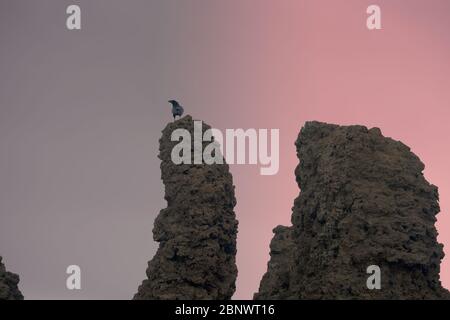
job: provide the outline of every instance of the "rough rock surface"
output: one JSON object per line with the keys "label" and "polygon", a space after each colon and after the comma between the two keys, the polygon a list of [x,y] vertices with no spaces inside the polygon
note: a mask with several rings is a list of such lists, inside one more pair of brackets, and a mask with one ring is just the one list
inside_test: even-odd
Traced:
{"label": "rough rock surface", "polygon": [[0,257],[0,300],[23,300],[23,296],[19,290],[18,287],[19,280],[19,276],[10,272],[7,272],[5,266],[2,262],[2,257]]}
{"label": "rough rock surface", "polygon": [[[155,220],[153,232],[153,239],[160,243],[158,251],[148,265],[147,274],[148,279],[144,280],[133,299],[217,299],[221,300],[230,299],[234,292],[237,269],[235,262],[237,229],[238,223],[235,217],[234,208],[236,202],[232,178],[227,164],[174,164],[171,160],[172,147],[180,142],[171,142],[171,134],[176,129],[186,129],[191,133],[192,139],[191,151],[194,151],[194,123],[191,116],[187,116],[167,125],[160,140],[160,152],[162,180],[165,186],[165,198],[167,202],[167,208],[163,209]],[[205,142],[201,145],[203,150],[210,142]],[[203,124],[202,131],[209,129],[207,125]]]}
{"label": "rough rock surface", "polygon": [[[448,291],[442,288],[439,278],[440,264],[443,255],[443,246],[437,242],[436,215],[439,211],[437,187],[428,183],[423,176],[424,164],[402,143],[383,136],[378,128],[368,129],[362,126],[340,126],[316,122],[307,122],[296,142],[297,152],[300,162],[295,171],[297,182],[301,190],[299,197],[295,199],[292,216],[292,227],[276,227],[271,245],[271,260],[254,299],[449,299]],[[381,289],[368,290],[366,283],[368,278],[367,269],[369,265],[378,265],[381,270]]]}

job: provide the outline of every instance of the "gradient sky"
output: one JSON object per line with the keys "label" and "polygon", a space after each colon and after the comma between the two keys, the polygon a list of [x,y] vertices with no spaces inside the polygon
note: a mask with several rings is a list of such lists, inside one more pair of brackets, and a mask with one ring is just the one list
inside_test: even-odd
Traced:
{"label": "gradient sky", "polygon": [[[258,166],[231,166],[236,190],[239,227],[237,260],[239,273],[235,298],[251,299],[266,268],[272,229],[279,224],[290,224],[291,208],[298,191],[293,171],[297,163],[294,142],[303,123],[309,119],[341,124],[357,124],[380,127],[383,133],[410,146],[426,165],[425,178],[439,187],[441,211],[438,218],[439,241],[445,244],[446,257],[442,265],[441,279],[446,287],[450,287],[450,133],[448,128],[450,93],[450,2],[446,0],[177,0],[0,0],[0,252],[8,268],[21,276],[20,288],[27,299],[130,299],[145,276],[146,265],[156,251],[151,232],[154,218],[165,205],[157,155],[160,132],[171,118],[168,98],[179,99],[189,114],[218,128],[280,128],[280,170],[277,176],[260,176]],[[82,291],[68,291],[65,287],[65,269],[70,263],[82,267]],[[82,8],[82,31],[69,31],[65,28],[66,6],[77,3]],[[382,31],[369,31],[366,27],[366,7],[377,3],[382,9]]]}

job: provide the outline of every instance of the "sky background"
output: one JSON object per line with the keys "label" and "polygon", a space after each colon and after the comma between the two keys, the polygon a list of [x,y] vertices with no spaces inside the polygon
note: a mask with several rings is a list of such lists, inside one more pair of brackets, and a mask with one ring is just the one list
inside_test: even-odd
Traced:
{"label": "sky background", "polygon": [[[171,119],[169,98],[178,99],[192,116],[222,130],[229,128],[280,128],[280,172],[274,176],[259,176],[259,166],[231,165],[238,203],[235,209],[239,223],[237,266],[239,270],[235,299],[248,299],[256,292],[266,267],[273,227],[290,224],[291,208],[299,192],[293,171],[297,163],[294,142],[304,121],[316,120],[340,124],[358,124],[381,128],[383,134],[408,144],[426,165],[425,177],[439,187],[441,212],[438,216],[439,241],[444,243],[447,256],[441,266],[441,281],[450,289],[450,135],[448,123],[450,118],[450,2],[446,0],[172,0],[38,0],[0,0],[0,252],[8,269],[21,275],[20,288],[27,299],[129,299],[134,295],[157,248],[151,233],[154,217],[166,206],[157,155],[160,132]],[[66,7],[71,4],[81,5],[82,31],[68,31],[65,25]],[[78,264],[82,271],[82,291],[68,291],[65,286],[67,265]],[[366,27],[366,7],[377,3],[382,9],[382,31],[369,31]]]}

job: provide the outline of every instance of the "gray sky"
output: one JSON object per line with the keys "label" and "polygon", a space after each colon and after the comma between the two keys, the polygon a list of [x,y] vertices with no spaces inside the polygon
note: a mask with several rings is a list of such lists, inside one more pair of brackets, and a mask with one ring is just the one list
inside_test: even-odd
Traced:
{"label": "gray sky", "polygon": [[[0,251],[9,269],[20,274],[22,279],[20,286],[27,299],[68,298],[131,298],[145,275],[146,264],[156,250],[151,233],[154,216],[165,206],[157,156],[159,133],[170,118],[168,100],[177,89],[177,81],[170,81],[178,65],[161,63],[174,50],[163,33],[156,32],[156,25],[170,33],[171,26],[167,10],[157,11],[149,10],[144,1],[136,1],[132,12],[117,1],[16,1],[0,0],[0,181]],[[82,4],[83,31],[71,33],[65,29],[65,8],[72,3]],[[78,292],[65,290],[65,268],[71,264],[79,264],[82,270],[82,290]]]}

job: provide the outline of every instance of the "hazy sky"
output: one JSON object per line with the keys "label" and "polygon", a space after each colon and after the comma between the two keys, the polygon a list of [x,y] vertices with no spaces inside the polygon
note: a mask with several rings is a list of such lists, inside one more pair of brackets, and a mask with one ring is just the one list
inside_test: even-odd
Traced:
{"label": "hazy sky", "polygon": [[[427,179],[439,187],[442,211],[438,218],[439,239],[450,253],[450,150],[449,145],[450,59],[450,2],[446,0],[161,0],[0,0],[0,252],[8,268],[21,276],[20,288],[27,299],[64,298],[130,299],[145,276],[145,270],[157,247],[151,232],[154,218],[165,205],[157,155],[160,132],[171,118],[168,99],[179,99],[189,114],[218,128],[280,128],[280,173],[275,176],[260,176],[258,166],[232,166],[238,204],[235,211],[239,220],[238,257],[239,274],[235,298],[252,298],[266,269],[272,228],[279,224],[290,224],[292,202],[299,192],[293,172],[297,163],[294,142],[302,124],[309,120],[380,127],[385,135],[406,143],[425,162]],[[65,268],[73,263],[82,268],[82,291],[67,291]],[[366,28],[366,7],[376,2],[382,9],[382,30],[370,31]],[[66,7],[71,4],[81,5],[82,31],[66,30]],[[445,258],[441,278],[450,288],[450,258]]]}

